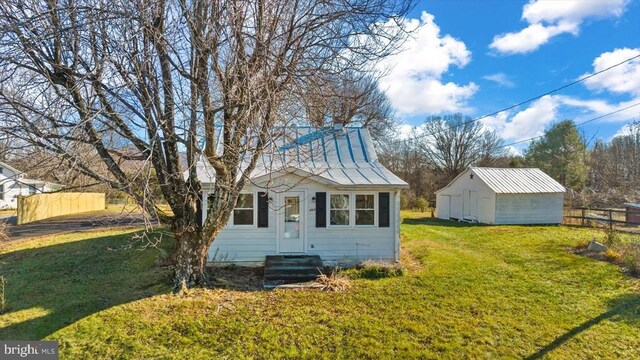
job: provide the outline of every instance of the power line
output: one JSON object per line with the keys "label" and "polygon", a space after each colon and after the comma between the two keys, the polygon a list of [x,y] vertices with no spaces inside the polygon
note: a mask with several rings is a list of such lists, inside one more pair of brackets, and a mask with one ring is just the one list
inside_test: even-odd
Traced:
{"label": "power line", "polygon": [[[507,111],[520,106],[557,92],[574,85],[610,70],[621,65],[636,59],[640,58],[640,55],[637,55],[605,68],[601,70],[578,79],[572,82],[539,95],[520,102],[485,115],[454,125],[456,127],[465,125],[476,122],[488,117],[496,115],[502,112]],[[413,140],[430,135],[428,134],[415,135],[412,140]],[[591,120],[594,121],[602,117],[610,115],[617,112],[613,112]],[[395,142],[403,142],[407,139],[403,139]],[[623,111],[624,109],[619,110]]]}
{"label": "power line", "polygon": [[[619,109],[599,116],[579,123],[576,123],[575,126],[578,127],[597,120],[629,109],[634,107],[640,105],[640,101],[636,103]],[[530,138],[521,140],[507,144],[497,146],[491,149],[495,149],[507,147],[515,145],[533,140],[544,137],[544,135],[540,135]]]}
{"label": "power line", "polygon": [[638,58],[640,58],[640,54],[620,62],[609,67],[574,81],[565,85],[552,90],[542,94],[510,106],[494,112],[469,121],[469,122],[473,122],[478,121],[484,118],[496,115],[504,111],[510,110],[512,109],[554,93],[584,81],[623,64]]}

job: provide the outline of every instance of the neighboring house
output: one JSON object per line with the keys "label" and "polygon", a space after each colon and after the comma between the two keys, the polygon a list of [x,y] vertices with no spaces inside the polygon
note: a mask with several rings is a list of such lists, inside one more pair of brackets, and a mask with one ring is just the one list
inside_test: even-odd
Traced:
{"label": "neighboring house", "polygon": [[[249,264],[263,262],[268,255],[319,255],[324,262],[347,264],[368,259],[395,261],[399,259],[400,190],[409,186],[378,162],[372,140],[367,128],[337,127],[332,128],[290,127],[283,129],[283,135],[265,153],[251,177],[251,181],[241,192],[237,205],[228,224],[218,236],[209,251],[209,260]],[[197,173],[202,185],[202,209],[207,209],[207,198],[215,180],[213,168],[205,161],[199,161]]]}
{"label": "neighboring house", "polygon": [[558,224],[562,222],[563,214],[563,207],[565,188],[541,170],[536,168],[494,168],[470,167],[458,176],[445,187],[436,192],[436,212],[438,218],[477,222],[489,224]]}
{"label": "neighboring house", "polygon": [[59,188],[60,186],[56,184],[44,181],[26,178],[24,173],[7,164],[0,162],[0,209],[15,209],[17,206],[17,199],[20,195],[25,196],[53,191]]}

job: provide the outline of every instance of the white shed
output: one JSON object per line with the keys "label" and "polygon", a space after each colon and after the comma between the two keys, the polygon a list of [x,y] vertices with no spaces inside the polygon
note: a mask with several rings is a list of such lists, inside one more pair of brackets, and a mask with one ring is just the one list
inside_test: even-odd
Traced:
{"label": "white shed", "polygon": [[436,192],[436,210],[438,219],[447,219],[473,221],[489,224],[557,224],[562,223],[565,188],[541,170],[536,168],[494,168],[470,167],[458,176],[445,187]]}
{"label": "white shed", "polygon": [[[251,182],[243,189],[229,222],[214,241],[209,251],[209,260],[245,264],[262,263],[268,255],[318,255],[326,263],[348,264],[369,259],[385,261],[397,261],[399,257],[400,190],[409,186],[378,162],[372,139],[366,128],[354,127],[317,128],[296,126],[284,128],[283,133],[270,148],[250,176]],[[206,217],[207,200],[215,179],[214,171],[208,162],[202,160],[198,162],[197,175],[202,184],[203,221]]]}

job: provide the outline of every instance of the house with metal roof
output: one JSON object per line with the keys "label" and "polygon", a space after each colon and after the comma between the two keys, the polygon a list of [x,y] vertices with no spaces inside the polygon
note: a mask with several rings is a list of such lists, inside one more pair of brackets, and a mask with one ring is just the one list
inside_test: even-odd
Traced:
{"label": "house with metal roof", "polygon": [[490,224],[557,224],[562,223],[565,187],[538,168],[496,168],[470,167],[459,175],[446,186],[436,192],[436,210],[438,218]]}
{"label": "house with metal roof", "polygon": [[26,196],[43,193],[50,192],[60,188],[61,186],[57,184],[40,180],[26,178],[26,174],[4,162],[0,162],[0,209],[17,209],[17,196]]}
{"label": "house with metal roof", "polygon": [[[317,255],[326,263],[352,263],[369,259],[388,261],[397,261],[399,257],[400,191],[409,185],[378,162],[372,139],[366,128],[340,126],[321,128],[295,126],[281,129],[250,175],[250,182],[242,191],[228,223],[218,236],[209,251],[209,260],[247,264],[263,262],[269,255]],[[196,173],[202,185],[203,222],[206,217],[208,198],[215,181],[215,172],[209,163],[202,159],[197,164]]]}

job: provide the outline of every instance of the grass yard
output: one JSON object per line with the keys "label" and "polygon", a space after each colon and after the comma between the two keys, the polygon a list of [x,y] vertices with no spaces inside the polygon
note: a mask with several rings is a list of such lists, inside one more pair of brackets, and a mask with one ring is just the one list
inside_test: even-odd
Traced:
{"label": "grass yard", "polygon": [[160,264],[173,245],[168,239],[157,248],[140,250],[140,244],[131,241],[131,233],[124,230],[74,234],[26,241],[0,251],[0,274],[6,278],[7,310],[0,317],[0,339],[55,339],[61,342],[61,358],[289,358],[537,358],[640,358],[640,281],[626,276],[618,266],[570,253],[569,249],[583,241],[605,235],[596,230],[559,227],[493,226],[464,225],[427,219],[421,213],[403,213],[403,260],[409,270],[407,276],[374,280],[352,279],[352,289],[342,293],[286,290],[266,291],[222,289],[193,291],[181,296],[170,295],[167,283],[169,270]]}

